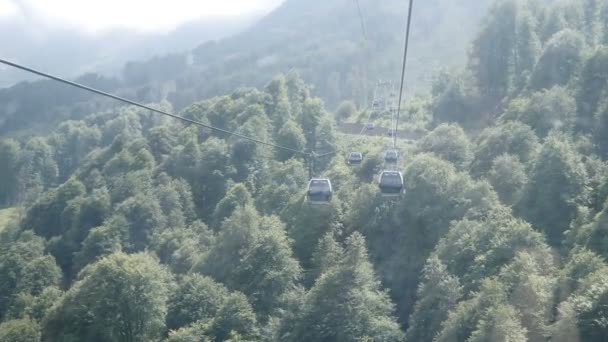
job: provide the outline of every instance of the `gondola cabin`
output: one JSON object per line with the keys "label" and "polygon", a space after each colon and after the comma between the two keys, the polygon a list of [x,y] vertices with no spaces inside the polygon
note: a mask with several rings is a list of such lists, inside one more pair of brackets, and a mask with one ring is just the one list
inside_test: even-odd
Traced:
{"label": "gondola cabin", "polygon": [[393,164],[398,162],[398,152],[395,150],[387,150],[385,154],[385,162]]}
{"label": "gondola cabin", "polygon": [[350,152],[347,159],[347,163],[352,166],[361,164],[363,160],[363,156],[361,152]]}
{"label": "gondola cabin", "polygon": [[332,198],[333,194],[333,189],[331,183],[329,179],[318,179],[314,178],[316,179],[311,179],[309,183],[306,197],[308,202],[312,204],[326,204],[330,202]]}
{"label": "gondola cabin", "polygon": [[388,197],[399,197],[405,192],[403,176],[401,172],[395,171],[384,171],[380,174],[379,181],[379,187],[383,196]]}

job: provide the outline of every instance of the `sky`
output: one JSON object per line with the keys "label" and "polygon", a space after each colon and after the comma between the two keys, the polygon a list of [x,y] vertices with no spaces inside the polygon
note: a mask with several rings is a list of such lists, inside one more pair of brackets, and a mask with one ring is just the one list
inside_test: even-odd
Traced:
{"label": "sky", "polygon": [[201,18],[231,17],[253,15],[269,11],[279,5],[283,0],[0,0],[0,20],[14,18],[18,18],[30,21],[36,24],[74,26],[91,33],[101,32],[118,28],[124,28],[147,32],[170,31],[185,22]]}

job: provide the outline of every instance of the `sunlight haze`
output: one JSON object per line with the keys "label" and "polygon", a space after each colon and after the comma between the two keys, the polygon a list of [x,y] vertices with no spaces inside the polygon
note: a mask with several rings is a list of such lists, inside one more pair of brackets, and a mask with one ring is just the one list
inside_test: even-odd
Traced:
{"label": "sunlight haze", "polygon": [[258,14],[271,10],[280,4],[283,0],[175,0],[171,1],[123,0],[90,0],[86,1],[76,0],[0,0],[0,19],[17,16],[38,25],[43,24],[60,24],[80,27],[89,32],[96,32],[119,28],[126,28],[141,31],[161,31],[172,30],[182,23],[200,18],[229,17],[244,16]]}

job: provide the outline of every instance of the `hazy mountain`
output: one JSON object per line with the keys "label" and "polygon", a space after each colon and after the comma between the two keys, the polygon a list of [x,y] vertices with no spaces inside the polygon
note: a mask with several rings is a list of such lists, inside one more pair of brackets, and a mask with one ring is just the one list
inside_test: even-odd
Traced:
{"label": "hazy mountain", "polygon": [[[29,58],[19,60],[69,77],[87,71],[110,76],[127,60],[138,60],[132,56],[159,55],[152,58],[126,63],[115,80],[100,80],[98,76],[89,76],[81,80],[103,85],[108,89],[145,102],[170,101],[176,110],[181,110],[195,101],[227,93],[244,86],[264,86],[278,73],[296,70],[307,83],[313,84],[313,92],[320,97],[333,109],[343,100],[350,99],[361,105],[366,104],[378,79],[399,80],[407,5],[403,1],[393,0],[382,1],[360,0],[361,17],[353,0],[288,0],[272,12],[240,32],[247,22],[191,23],[165,36],[137,36],[116,32],[94,39],[67,31],[49,35],[55,39],[31,40],[40,32],[19,32],[23,37],[10,39],[21,43],[10,45],[13,50],[32,52]],[[456,68],[464,65],[469,44],[491,0],[472,1],[433,0],[415,3],[406,88],[409,93],[425,89],[437,68]],[[28,124],[30,116],[36,116],[39,124],[44,125],[49,119],[53,122],[85,115],[88,111],[66,111],[60,108],[79,102],[88,102],[90,97],[65,89],[52,91],[62,96],[42,97],[39,90],[63,86],[43,83],[0,91],[0,103],[11,104],[0,108],[0,131],[11,132]],[[1,30],[0,40],[11,37],[7,30]],[[100,110],[98,106],[89,104],[82,107]],[[230,32],[237,33],[226,38],[218,38]],[[36,103],[31,103],[32,96],[38,96]],[[67,58],[64,51],[74,51]],[[197,47],[185,52],[188,45]],[[36,51],[45,51],[44,58]],[[162,56],[164,51],[172,54]]]}
{"label": "hazy mountain", "polygon": [[[127,61],[148,59],[154,56],[187,51],[199,44],[212,39],[220,39],[236,33],[252,24],[257,18],[248,16],[235,18],[203,18],[183,24],[170,32],[146,33],[125,29],[118,29],[101,33],[87,33],[73,27],[42,24],[34,27],[21,18],[0,20],[0,46],[2,46],[2,57],[21,62],[62,75],[74,77],[84,73],[93,72],[106,75],[116,74]],[[0,87],[9,86],[19,81],[32,78],[22,72],[0,67]]]}
{"label": "hazy mountain", "polygon": [[[345,99],[354,99],[360,102],[372,92],[372,85],[379,79],[397,80],[400,71],[407,9],[407,4],[402,1],[392,0],[382,1],[360,0],[361,14],[360,18],[355,2],[350,0],[314,1],[291,0],[286,2],[251,28],[235,36],[216,42],[209,42],[194,49],[194,67],[187,70],[183,83],[191,86],[194,79],[205,79],[204,83],[196,86],[193,98],[181,98],[176,101],[180,106],[188,103],[194,98],[216,95],[240,85],[261,85],[269,80],[270,75],[294,69],[300,72],[305,80],[314,84],[318,94],[333,106]],[[464,65],[469,44],[476,31],[481,18],[492,1],[462,1],[434,0],[415,3],[411,46],[407,77],[409,89],[424,88],[432,77],[433,71],[440,66],[447,68]],[[362,21],[367,34],[363,34]],[[181,91],[178,98],[187,94]]]}

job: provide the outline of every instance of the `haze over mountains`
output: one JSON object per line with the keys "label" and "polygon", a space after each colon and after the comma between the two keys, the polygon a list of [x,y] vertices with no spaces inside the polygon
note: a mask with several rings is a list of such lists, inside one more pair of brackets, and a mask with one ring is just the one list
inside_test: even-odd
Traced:
{"label": "haze over mountains", "polygon": [[[361,0],[362,18],[367,32],[366,43],[361,27],[361,21],[354,2],[349,0],[315,1],[290,0],[265,17],[205,18],[185,24],[168,33],[137,33],[122,29],[91,35],[71,27],[36,25],[22,18],[0,19],[0,43],[4,47],[3,56],[59,74],[72,77],[89,72],[110,76],[120,70],[126,61],[140,61],[158,55],[193,52],[197,68],[184,70],[184,74],[218,68],[205,76],[215,82],[222,78],[235,78],[233,83],[253,81],[243,76],[243,70],[255,68],[270,72],[285,71],[296,68],[320,88],[331,88],[334,83],[344,83],[369,65],[370,79],[394,77],[399,63],[406,5],[400,0],[379,1]],[[428,83],[431,71],[441,65],[456,65],[464,63],[468,44],[482,15],[490,1],[460,1],[435,0],[417,3],[413,34],[410,81]],[[0,81],[0,86],[7,86],[23,78],[24,74],[4,69]],[[220,66],[236,64],[237,68],[224,69]],[[254,81],[268,80],[268,74]],[[341,99],[345,94],[329,94]]]}
{"label": "haze over mountains", "polygon": [[[204,18],[183,24],[169,32],[139,32],[123,28],[119,28],[99,33],[88,33],[71,26],[45,25],[32,26],[31,23],[20,18],[0,19],[0,43],[3,57],[31,65],[69,77],[74,77],[84,73],[93,72],[106,75],[116,75],[127,61],[147,59],[157,55],[188,51],[194,46],[209,40],[223,38],[240,31],[257,20],[259,16],[249,16],[233,18]],[[19,81],[32,78],[22,72],[0,67],[0,87],[9,86]]]}

